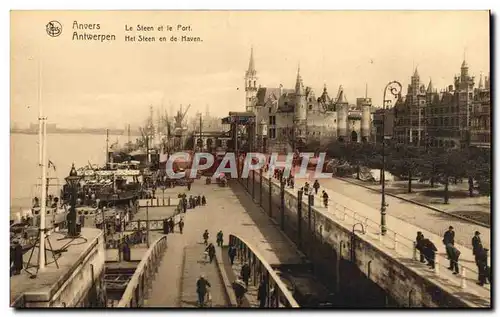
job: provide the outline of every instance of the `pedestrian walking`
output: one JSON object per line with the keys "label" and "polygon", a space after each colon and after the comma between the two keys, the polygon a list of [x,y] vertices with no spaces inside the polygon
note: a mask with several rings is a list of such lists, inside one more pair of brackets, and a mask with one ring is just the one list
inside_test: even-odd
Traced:
{"label": "pedestrian walking", "polygon": [[437,250],[437,249],[433,242],[426,238],[424,238],[422,242],[424,249],[424,253],[426,260],[427,258],[428,263],[427,265],[431,267],[433,270],[435,267],[435,254]]}
{"label": "pedestrian walking", "polygon": [[203,206],[205,206],[207,202],[206,201],[206,197],[203,195],[201,199],[201,202]]}
{"label": "pedestrian walking", "polygon": [[453,226],[450,226],[448,230],[444,233],[443,239],[443,243],[446,247],[447,244],[451,244],[454,245],[454,240],[455,234]]}
{"label": "pedestrian walking", "polygon": [[479,277],[479,281],[476,283],[481,286],[488,283],[490,279],[490,274],[489,272],[490,270],[487,263],[488,255],[488,251],[490,251],[486,248],[482,248],[478,253],[477,259],[478,263]]}
{"label": "pedestrian walking", "polygon": [[183,233],[184,223],[183,219],[181,218],[178,224],[180,233],[182,234]]}
{"label": "pedestrian walking", "polygon": [[[445,247],[449,244],[450,244],[454,245],[454,241],[455,233],[452,226],[450,226],[448,230],[444,234],[443,239],[442,241],[445,246]],[[450,258],[450,256],[447,252],[447,256],[449,260]]]}
{"label": "pedestrian walking", "polygon": [[208,245],[208,241],[209,235],[208,230],[205,230],[203,234],[203,238],[205,246],[206,245]]}
{"label": "pedestrian walking", "polygon": [[237,251],[235,246],[234,245],[230,245],[228,251],[228,255],[230,259],[231,265],[235,264],[234,263],[234,259],[236,255]]}
{"label": "pedestrian walking", "polygon": [[449,256],[450,264],[448,268],[450,270],[452,270],[455,275],[459,273],[458,263],[460,254],[461,254],[459,250],[450,243],[446,245],[446,249],[447,253]]}
{"label": "pedestrian walking", "polygon": [[212,263],[214,257],[216,252],[215,247],[211,242],[204,251],[207,252],[209,257],[209,262]]}
{"label": "pedestrian walking", "polygon": [[204,275],[202,273],[196,283],[196,290],[198,297],[198,301],[199,307],[204,307],[206,295],[208,291],[208,288],[211,287],[210,283],[206,279]]}
{"label": "pedestrian walking", "polygon": [[235,295],[237,302],[237,307],[242,307],[243,303],[243,298],[246,292],[247,292],[247,288],[242,280],[238,279],[237,279],[232,284]]}
{"label": "pedestrian walking", "polygon": [[170,218],[169,221],[170,232],[173,233],[174,233],[174,229],[175,225],[173,218]]}
{"label": "pedestrian walking", "polygon": [[316,179],[313,185],[314,190],[316,195],[318,194],[318,191],[320,187],[320,185],[317,179]]}
{"label": "pedestrian walking", "polygon": [[250,278],[251,270],[247,262],[245,262],[241,269],[241,274],[240,272],[241,278],[244,282],[246,287],[248,288],[249,278]]}
{"label": "pedestrian walking", "polygon": [[423,243],[423,242],[425,238],[421,231],[419,231],[417,232],[416,243],[416,249],[419,251],[420,255],[420,262],[425,263],[425,257],[424,255],[425,247]]}
{"label": "pedestrian walking", "polygon": [[265,280],[262,280],[259,285],[257,298],[259,301],[259,308],[264,308],[266,307],[267,297],[267,286],[265,282]]}
{"label": "pedestrian walking", "polygon": [[217,234],[216,241],[218,246],[222,247],[223,245],[223,233],[221,229]]}
{"label": "pedestrian walking", "polygon": [[187,187],[188,191],[192,190],[191,189],[191,184],[190,180],[188,180]]}

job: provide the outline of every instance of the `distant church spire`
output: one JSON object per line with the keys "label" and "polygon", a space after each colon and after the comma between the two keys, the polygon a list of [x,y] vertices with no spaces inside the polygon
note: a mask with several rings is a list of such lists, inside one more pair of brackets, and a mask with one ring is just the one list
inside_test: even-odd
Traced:
{"label": "distant church spire", "polygon": [[295,90],[297,95],[303,95],[304,93],[304,89],[302,79],[300,73],[300,65],[299,63],[298,67],[296,83]]}
{"label": "distant church spire", "polygon": [[433,92],[433,88],[432,79],[430,79],[429,82],[427,89],[427,93],[431,93]]}
{"label": "distant church spire", "polygon": [[247,72],[247,76],[250,75],[254,76],[256,73],[254,60],[253,51],[253,45],[251,48],[251,53],[250,57],[249,66]]}
{"label": "distant church spire", "polygon": [[416,78],[419,78],[418,67],[418,65],[417,65],[414,70],[414,75],[412,75]]}

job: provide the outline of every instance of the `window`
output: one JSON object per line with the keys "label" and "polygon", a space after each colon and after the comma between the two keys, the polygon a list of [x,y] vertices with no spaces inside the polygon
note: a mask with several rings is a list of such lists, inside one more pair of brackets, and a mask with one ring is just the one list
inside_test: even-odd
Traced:
{"label": "window", "polygon": [[276,125],[276,116],[269,116],[269,124],[272,125]]}
{"label": "window", "polygon": [[309,110],[312,110],[312,105],[309,105]]}
{"label": "window", "polygon": [[269,134],[271,139],[275,139],[276,137],[276,129],[274,128],[270,128],[269,130]]}

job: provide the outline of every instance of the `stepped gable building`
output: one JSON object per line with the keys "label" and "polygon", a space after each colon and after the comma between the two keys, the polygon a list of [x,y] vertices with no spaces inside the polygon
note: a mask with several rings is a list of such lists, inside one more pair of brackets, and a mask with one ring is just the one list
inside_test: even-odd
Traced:
{"label": "stepped gable building", "polygon": [[279,88],[263,87],[258,84],[257,72],[255,66],[254,57],[252,48],[248,69],[245,74],[246,110],[255,114],[257,123],[262,129],[257,128],[257,135],[264,134],[262,127],[266,129],[270,147],[276,150],[286,151],[314,140],[322,142],[326,142],[334,138],[349,142],[356,142],[369,141],[371,134],[371,98],[358,98],[355,105],[350,105],[341,85],[339,88],[335,98],[330,97],[325,84],[321,96],[316,96],[312,88],[304,85],[299,66],[294,88],[284,88],[281,84]]}
{"label": "stepped gable building", "polygon": [[411,144],[418,146],[443,147],[459,147],[490,142],[490,106],[489,79],[485,78],[488,86],[484,85],[481,78],[479,88],[474,88],[474,77],[469,75],[469,67],[464,59],[461,66],[460,74],[454,77],[454,85],[450,85],[439,92],[434,88],[431,79],[426,87],[420,80],[418,69],[415,70],[407,89],[407,95],[399,98],[393,110],[394,114],[394,129],[393,137],[398,143]]}

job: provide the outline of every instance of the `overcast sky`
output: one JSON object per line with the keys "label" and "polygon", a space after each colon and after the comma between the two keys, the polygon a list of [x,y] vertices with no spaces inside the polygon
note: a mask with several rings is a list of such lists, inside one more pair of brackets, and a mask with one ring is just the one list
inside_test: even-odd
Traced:
{"label": "overcast sky", "polygon": [[[210,12],[122,11],[82,12],[60,11],[34,12],[12,12],[11,17],[11,121],[26,125],[37,120],[38,113],[38,60],[41,60],[42,104],[50,122],[63,126],[122,127],[126,124],[140,125],[148,115],[150,105],[168,110],[191,104],[191,116],[198,110],[204,112],[207,105],[213,115],[224,116],[229,111],[244,111],[244,73],[248,66],[250,47],[254,46],[255,64],[261,86],[293,88],[299,63],[304,84],[313,88],[318,96],[326,82],[331,97],[335,95],[339,85],[343,85],[348,101],[354,103],[356,97],[364,97],[366,84],[375,104],[380,104],[385,84],[392,80],[400,80],[405,90],[416,65],[425,85],[431,77],[434,87],[439,89],[453,83],[453,76],[459,73],[464,54],[477,83],[481,72],[487,75],[489,71],[489,16],[487,11],[384,12],[380,11],[350,12],[335,11],[287,12],[279,11],[263,12]],[[158,38],[154,43],[124,42],[126,23],[130,26],[145,25],[191,25],[192,31],[184,34],[203,38],[202,43],[159,43],[158,36],[184,35],[177,32],[148,32]],[[80,23],[100,23],[100,30],[80,31],[95,34],[116,34],[116,41],[106,43],[72,40],[74,20]],[[50,20],[58,20],[64,27],[59,37],[48,37],[45,27]]]}

